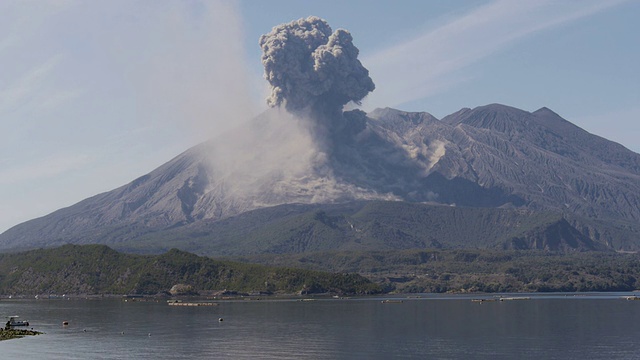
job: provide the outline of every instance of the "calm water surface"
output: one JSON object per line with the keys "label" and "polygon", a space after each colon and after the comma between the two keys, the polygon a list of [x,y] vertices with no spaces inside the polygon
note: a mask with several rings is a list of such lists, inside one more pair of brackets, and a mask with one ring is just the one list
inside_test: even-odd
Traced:
{"label": "calm water surface", "polygon": [[[126,302],[119,300],[0,300],[1,316],[18,315],[30,321],[33,328],[47,334],[0,342],[0,352],[3,358],[26,357],[32,359],[172,359],[176,358],[263,359],[388,359],[392,358],[423,359],[640,359],[640,302],[621,299],[631,293],[620,294],[554,295],[546,296],[532,295],[530,300],[499,301],[478,303],[470,300],[481,296],[450,296],[424,295],[418,299],[402,297],[402,303],[382,303],[380,298],[350,299],[341,300],[327,299],[307,302],[275,300],[221,302],[216,307],[172,307],[163,302]],[[63,320],[70,321],[68,326],[62,327]]]}

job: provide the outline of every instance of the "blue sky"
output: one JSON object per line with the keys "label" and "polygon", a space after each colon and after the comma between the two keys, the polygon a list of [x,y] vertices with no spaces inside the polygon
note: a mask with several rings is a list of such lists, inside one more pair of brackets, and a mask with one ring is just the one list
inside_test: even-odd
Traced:
{"label": "blue sky", "polygon": [[351,31],[363,65],[369,69],[377,88],[363,104],[365,110],[388,106],[411,111],[427,111],[440,118],[461,108],[500,102],[532,112],[545,105],[584,129],[620,143],[640,153],[640,29],[640,1],[551,0],[521,1],[303,1],[175,1],[3,0],[0,7],[0,230],[73,204],[85,198],[120,186],[150,171],[191,146],[232,127],[265,109],[266,83],[262,78],[258,38],[276,25],[311,15],[324,17],[334,29],[341,28]]}

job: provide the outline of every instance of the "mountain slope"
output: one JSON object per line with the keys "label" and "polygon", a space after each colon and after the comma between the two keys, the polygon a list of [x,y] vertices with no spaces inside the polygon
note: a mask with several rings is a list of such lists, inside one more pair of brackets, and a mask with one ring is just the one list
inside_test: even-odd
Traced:
{"label": "mountain slope", "polygon": [[[440,120],[427,113],[412,113],[391,109],[378,109],[368,114],[364,128],[344,134],[330,145],[318,141],[318,136],[288,115],[272,110],[251,121],[229,136],[213,140],[190,149],[152,172],[118,189],[92,197],[70,207],[16,226],[0,235],[0,249],[23,249],[73,243],[131,244],[150,236],[158,237],[164,231],[193,224],[218,222],[254,210],[285,204],[326,204],[365,200],[428,202],[469,207],[498,207],[539,212],[548,210],[565,215],[567,222],[558,226],[573,228],[586,239],[620,250],[640,250],[640,155],[612,142],[584,131],[545,107],[532,113],[501,105],[494,104],[472,109],[463,109]],[[566,232],[558,231],[551,237],[562,238]]]}
{"label": "mountain slope", "polygon": [[436,248],[510,249],[526,250],[530,249],[569,252],[599,250],[604,251],[611,250],[605,246],[593,241],[576,229],[558,213],[505,209],[457,207],[400,202],[369,201],[329,205],[316,205],[290,204],[250,211],[221,221],[204,221],[142,237],[122,250],[133,252],[148,251],[159,253],[171,246],[200,254],[212,256],[232,256],[262,254],[306,253],[311,252],[394,250]]}

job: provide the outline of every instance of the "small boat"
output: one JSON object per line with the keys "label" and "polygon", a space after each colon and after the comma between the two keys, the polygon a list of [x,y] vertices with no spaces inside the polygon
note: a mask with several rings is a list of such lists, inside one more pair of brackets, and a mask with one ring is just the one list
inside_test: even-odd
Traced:
{"label": "small boat", "polygon": [[16,315],[14,316],[10,316],[8,322],[7,320],[6,326],[10,327],[23,326],[29,326],[29,322],[25,320],[17,320],[18,316]]}

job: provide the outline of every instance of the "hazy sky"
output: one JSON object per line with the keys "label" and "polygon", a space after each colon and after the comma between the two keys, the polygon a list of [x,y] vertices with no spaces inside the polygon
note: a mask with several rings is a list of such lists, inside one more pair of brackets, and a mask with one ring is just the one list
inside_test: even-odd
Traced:
{"label": "hazy sky", "polygon": [[266,83],[262,77],[258,38],[276,25],[311,15],[324,17],[334,29],[343,28],[351,31],[363,65],[369,69],[377,88],[363,104],[365,110],[389,106],[411,111],[427,111],[439,118],[463,108],[498,102],[533,112],[544,105],[584,129],[620,143],[640,153],[640,21],[640,1],[591,0],[471,1],[328,1],[258,1],[147,1],[1,0],[0,11],[0,231],[122,185],[150,171],[195,144],[228,129],[265,109]]}

